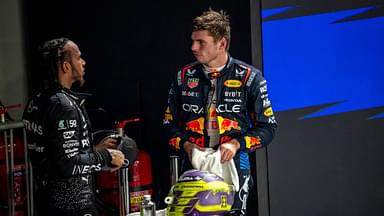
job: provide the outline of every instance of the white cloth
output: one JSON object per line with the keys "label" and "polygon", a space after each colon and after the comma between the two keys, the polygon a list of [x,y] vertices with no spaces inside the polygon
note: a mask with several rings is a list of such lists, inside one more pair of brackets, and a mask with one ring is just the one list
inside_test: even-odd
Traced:
{"label": "white cloth", "polygon": [[201,151],[196,148],[193,148],[192,155],[192,166],[197,169],[204,171],[208,171],[217,175],[224,179],[225,182],[231,185],[234,185],[236,191],[240,190],[239,189],[239,179],[235,165],[233,159],[225,163],[221,163],[221,159],[220,148],[217,151],[211,148],[206,148],[205,151]]}

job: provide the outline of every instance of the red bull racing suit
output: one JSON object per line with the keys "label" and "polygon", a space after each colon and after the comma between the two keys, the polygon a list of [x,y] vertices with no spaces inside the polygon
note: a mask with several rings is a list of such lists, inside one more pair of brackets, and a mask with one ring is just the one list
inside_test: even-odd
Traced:
{"label": "red bull racing suit", "polygon": [[93,178],[92,173],[99,170],[111,162],[112,158],[107,150],[93,151],[91,144],[91,134],[90,123],[87,114],[83,105],[85,100],[86,94],[77,93],[61,87],[58,87],[47,90],[33,98],[29,101],[24,111],[23,119],[27,134],[28,147],[33,167],[35,183],[37,190],[36,199],[37,215],[85,215],[89,216],[96,215],[96,208],[94,204]]}
{"label": "red bull racing suit", "polygon": [[[253,67],[239,60],[230,57],[217,78],[216,91],[216,106],[217,120],[219,135],[219,145],[234,139],[240,142],[240,148],[236,154],[234,160],[238,170],[241,188],[235,199],[235,203],[234,207],[244,210],[244,205],[249,190],[253,184],[249,169],[250,169],[248,154],[270,143],[274,137],[277,125],[268,96],[266,80],[263,77],[261,72]],[[207,107],[208,95],[211,89],[211,84],[210,79],[204,71],[203,65],[198,63],[193,63],[182,68],[173,79],[169,93],[168,102],[163,121],[163,124],[168,134],[169,143],[172,148],[181,154],[183,171],[191,168],[189,161],[187,158],[182,145],[187,141],[194,143],[199,146],[204,147],[209,147],[209,141],[210,137],[207,134],[206,124],[207,120]]]}

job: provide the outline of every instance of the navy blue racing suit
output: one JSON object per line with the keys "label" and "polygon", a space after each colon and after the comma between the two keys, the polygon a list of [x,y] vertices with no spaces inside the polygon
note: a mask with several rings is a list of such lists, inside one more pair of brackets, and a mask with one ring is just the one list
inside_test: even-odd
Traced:
{"label": "navy blue racing suit", "polygon": [[[240,142],[240,148],[234,157],[234,160],[237,167],[240,181],[240,191],[236,194],[234,208],[242,209],[245,216],[245,204],[248,193],[253,183],[250,173],[250,166],[248,154],[270,143],[274,137],[277,126],[274,114],[272,110],[271,103],[268,98],[267,84],[260,71],[249,65],[233,58],[229,57],[228,61],[221,71],[219,76],[213,77],[217,79],[216,86],[216,102],[217,124],[219,135],[219,145],[234,139]],[[177,152],[181,154],[183,171],[191,168],[189,161],[184,151],[183,144],[187,141],[194,143],[201,147],[209,147],[209,137],[207,133],[206,125],[207,121],[207,106],[209,94],[212,87],[210,80],[211,78],[204,71],[203,65],[199,63],[195,62],[184,67],[174,76],[169,93],[168,102],[163,121],[169,140],[169,145]]]}

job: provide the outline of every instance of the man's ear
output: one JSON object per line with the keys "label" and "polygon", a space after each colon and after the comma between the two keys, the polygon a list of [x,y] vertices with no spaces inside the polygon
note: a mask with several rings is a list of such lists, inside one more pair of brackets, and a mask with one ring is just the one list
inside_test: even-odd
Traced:
{"label": "man's ear", "polygon": [[224,36],[220,41],[220,48],[226,50],[227,45],[228,43],[226,38]]}
{"label": "man's ear", "polygon": [[64,61],[62,64],[63,71],[66,73],[70,72],[71,68],[71,64],[67,61]]}

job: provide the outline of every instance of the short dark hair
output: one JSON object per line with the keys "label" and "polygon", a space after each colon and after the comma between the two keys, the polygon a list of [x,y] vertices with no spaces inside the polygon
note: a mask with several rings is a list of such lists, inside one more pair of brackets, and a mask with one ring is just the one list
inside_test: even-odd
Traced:
{"label": "short dark hair", "polygon": [[217,41],[223,38],[224,37],[227,41],[227,50],[229,49],[230,41],[230,24],[229,17],[222,9],[218,12],[211,9],[209,9],[209,10],[202,13],[202,15],[195,17],[193,21],[192,30],[193,31],[207,30],[212,37]]}
{"label": "short dark hair", "polygon": [[57,62],[62,63],[66,60],[68,60],[69,56],[68,51],[64,48],[66,44],[70,41],[68,38],[62,37],[60,38],[52,39],[45,42],[39,47],[40,58],[43,75],[43,80],[45,80],[45,82],[52,83],[57,82],[58,76],[58,71]]}

